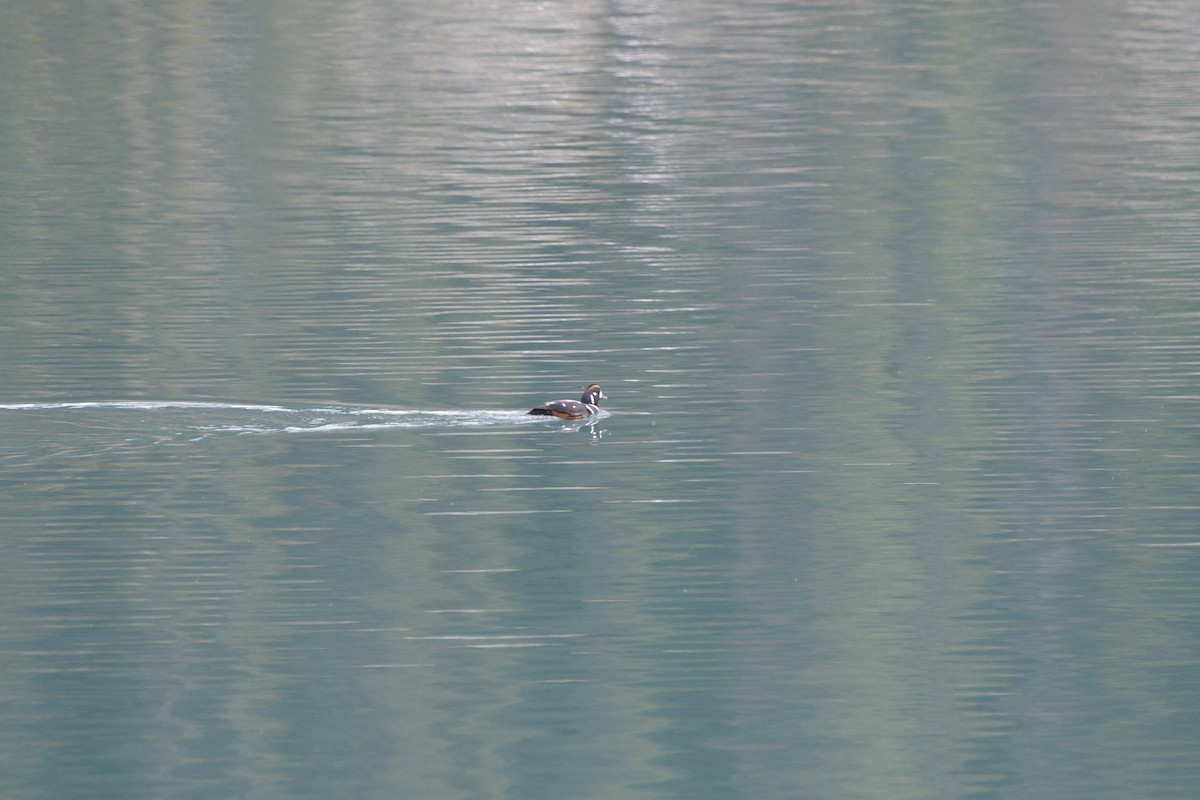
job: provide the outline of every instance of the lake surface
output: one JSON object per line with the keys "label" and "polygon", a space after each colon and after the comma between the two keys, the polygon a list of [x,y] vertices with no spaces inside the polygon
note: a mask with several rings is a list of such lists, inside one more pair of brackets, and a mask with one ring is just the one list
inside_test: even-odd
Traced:
{"label": "lake surface", "polygon": [[[1200,13],[1191,1],[946,3],[465,2],[8,3],[0,36],[0,330],[0,796],[14,800],[77,798],[754,798],[1193,798],[1200,781],[1200,94]],[[602,414],[579,424],[527,417],[524,410],[595,382],[609,395]]]}

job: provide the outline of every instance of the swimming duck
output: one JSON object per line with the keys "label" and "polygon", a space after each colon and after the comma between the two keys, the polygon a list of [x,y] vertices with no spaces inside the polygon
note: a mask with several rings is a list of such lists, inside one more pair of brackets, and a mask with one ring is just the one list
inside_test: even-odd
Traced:
{"label": "swimming duck", "polygon": [[565,399],[546,402],[530,410],[527,415],[553,416],[562,419],[574,420],[581,419],[599,412],[598,401],[606,398],[598,384],[590,384],[584,391],[580,401]]}

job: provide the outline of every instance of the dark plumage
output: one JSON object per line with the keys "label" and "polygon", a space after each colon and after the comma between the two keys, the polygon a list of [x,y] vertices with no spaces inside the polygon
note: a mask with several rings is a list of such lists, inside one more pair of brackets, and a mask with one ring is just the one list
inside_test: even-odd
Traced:
{"label": "dark plumage", "polygon": [[580,401],[566,399],[551,401],[542,404],[529,411],[528,415],[552,416],[567,420],[581,419],[599,412],[598,402],[602,399],[607,399],[597,384],[591,384],[584,391]]}

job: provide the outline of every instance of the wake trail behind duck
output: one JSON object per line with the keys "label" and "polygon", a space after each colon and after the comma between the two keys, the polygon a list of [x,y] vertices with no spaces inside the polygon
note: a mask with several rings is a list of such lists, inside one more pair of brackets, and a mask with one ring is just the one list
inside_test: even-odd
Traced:
{"label": "wake trail behind duck", "polygon": [[0,429],[3,433],[0,451],[4,460],[18,460],[35,452],[82,455],[152,446],[166,442],[197,441],[215,437],[245,435],[285,435],[339,432],[468,428],[536,423],[537,419],[519,410],[437,410],[399,409],[346,405],[288,405],[190,401],[136,401],[80,401],[0,404]]}

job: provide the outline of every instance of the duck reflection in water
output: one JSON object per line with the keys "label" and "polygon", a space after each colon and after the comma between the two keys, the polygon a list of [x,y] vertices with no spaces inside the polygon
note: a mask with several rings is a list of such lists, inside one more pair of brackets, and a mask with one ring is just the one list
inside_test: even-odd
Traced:
{"label": "duck reflection in water", "polygon": [[561,432],[574,433],[581,433],[589,438],[589,443],[592,444],[603,438],[606,433],[606,429],[598,427],[601,421],[597,419],[572,420],[561,427]]}

